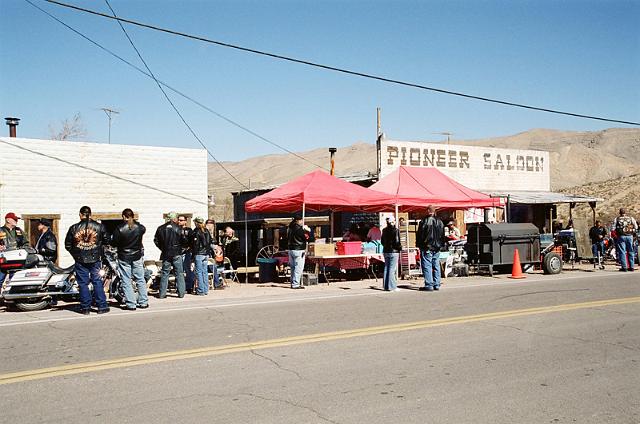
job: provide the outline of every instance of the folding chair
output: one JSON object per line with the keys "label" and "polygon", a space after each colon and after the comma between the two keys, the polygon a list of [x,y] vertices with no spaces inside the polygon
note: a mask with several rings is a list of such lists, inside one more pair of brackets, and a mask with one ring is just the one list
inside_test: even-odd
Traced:
{"label": "folding chair", "polygon": [[[215,258],[208,258],[207,268],[207,272],[210,291],[214,289],[214,279],[215,273],[212,271],[210,271],[211,268],[216,266],[218,273],[220,279],[221,275],[220,265],[216,262]],[[226,285],[223,279],[223,285],[226,286]]]}
{"label": "folding chair", "polygon": [[239,283],[239,278],[238,280],[237,271],[233,267],[228,257],[224,257],[222,264],[218,265],[218,270],[219,276],[221,276],[223,280],[224,285],[228,287],[227,280],[231,280],[233,282]]}

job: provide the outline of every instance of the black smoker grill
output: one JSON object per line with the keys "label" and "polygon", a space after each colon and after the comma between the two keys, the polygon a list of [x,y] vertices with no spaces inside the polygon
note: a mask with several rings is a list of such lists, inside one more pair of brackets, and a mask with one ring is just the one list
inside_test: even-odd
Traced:
{"label": "black smoker grill", "polygon": [[468,255],[468,261],[473,265],[488,266],[491,274],[494,266],[512,266],[515,249],[518,249],[521,264],[537,264],[541,263],[540,250],[540,240],[538,228],[531,223],[492,223],[467,224],[467,241],[465,248]]}

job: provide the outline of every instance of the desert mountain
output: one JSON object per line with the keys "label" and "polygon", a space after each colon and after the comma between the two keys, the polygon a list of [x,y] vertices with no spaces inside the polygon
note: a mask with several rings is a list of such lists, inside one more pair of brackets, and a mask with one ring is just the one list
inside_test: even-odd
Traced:
{"label": "desert mountain", "polygon": [[[607,210],[618,205],[618,201],[638,202],[638,192],[631,189],[638,186],[638,180],[631,178],[625,188],[616,186],[616,182],[624,177],[640,174],[640,129],[614,128],[596,132],[580,132],[536,129],[505,137],[473,140],[453,140],[453,144],[522,149],[545,150],[550,152],[552,189],[557,190],[571,188],[570,192],[597,196],[612,201]],[[277,154],[257,157],[238,162],[223,162],[224,167],[246,185],[252,188],[278,185],[319,167],[329,168],[329,158],[328,147],[292,154]],[[376,144],[359,142],[350,146],[339,148],[335,159],[337,175],[342,176],[367,174],[376,172]],[[216,206],[211,212],[219,219],[229,219],[232,215],[231,192],[238,191],[243,187],[216,163],[209,163],[209,192],[214,195]],[[630,190],[628,196],[618,190]]]}

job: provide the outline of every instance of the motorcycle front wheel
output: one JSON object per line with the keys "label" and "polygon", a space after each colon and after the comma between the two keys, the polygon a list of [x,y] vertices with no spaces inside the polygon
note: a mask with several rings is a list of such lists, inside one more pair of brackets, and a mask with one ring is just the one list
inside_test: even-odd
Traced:
{"label": "motorcycle front wheel", "polygon": [[18,302],[17,300],[15,303],[15,307],[19,310],[25,312],[31,312],[45,309],[49,306],[50,300],[39,298],[34,298],[32,299],[25,299]]}

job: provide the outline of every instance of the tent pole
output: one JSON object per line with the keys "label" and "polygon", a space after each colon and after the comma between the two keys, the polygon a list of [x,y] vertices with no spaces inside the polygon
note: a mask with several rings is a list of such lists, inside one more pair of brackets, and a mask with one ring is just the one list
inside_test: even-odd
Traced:
{"label": "tent pole", "polygon": [[[396,227],[398,230],[399,232],[399,220],[398,216],[399,210],[398,204],[396,204],[395,207],[395,215]],[[396,279],[399,279],[400,277],[400,271],[401,265],[400,263],[401,259],[399,256],[398,265],[400,265],[396,267]]]}
{"label": "tent pole", "polygon": [[330,230],[329,243],[332,243],[333,241],[334,229],[334,212],[335,211],[331,210],[330,217]]}
{"label": "tent pole", "polygon": [[245,283],[248,283],[248,256],[249,252],[248,249],[248,232],[247,213],[245,208],[244,220],[245,218],[245,232],[244,230],[245,236]]}

